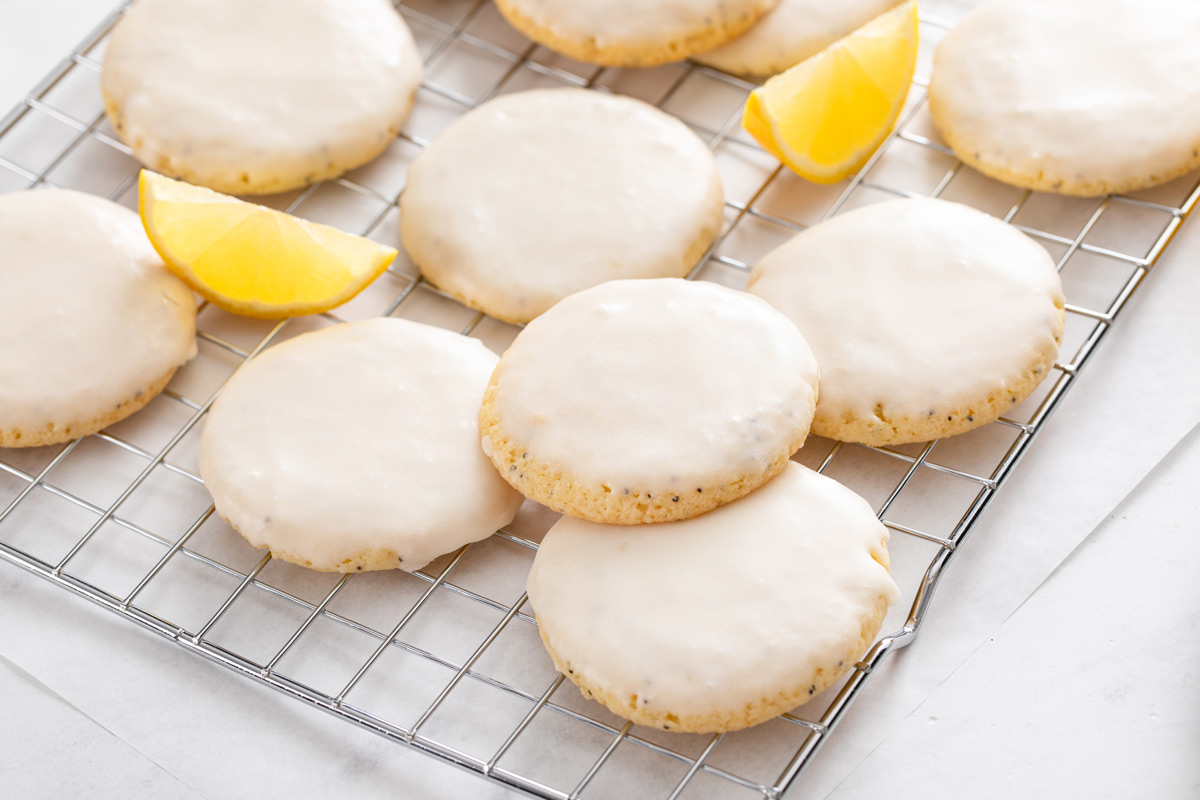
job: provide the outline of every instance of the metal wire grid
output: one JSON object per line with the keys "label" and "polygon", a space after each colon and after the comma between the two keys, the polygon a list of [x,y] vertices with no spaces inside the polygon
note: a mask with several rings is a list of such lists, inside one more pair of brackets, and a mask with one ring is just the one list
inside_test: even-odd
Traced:
{"label": "metal wire grid", "polygon": [[[154,419],[157,439],[122,425],[57,448],[0,452],[0,556],[233,670],[367,729],[534,796],[563,799],[635,792],[640,796],[779,796],[791,786],[887,654],[912,642],[947,565],[1200,196],[1200,182],[1136,196],[1110,196],[1087,206],[993,185],[984,188],[989,204],[1010,192],[1003,208],[988,208],[1049,247],[1070,291],[1075,267],[1102,279],[1077,281],[1088,302],[1068,303],[1068,340],[1079,345],[1032,399],[1007,418],[955,439],[887,449],[812,440],[798,458],[864,493],[893,533],[893,554],[915,545],[909,610],[897,631],[879,640],[842,683],[807,705],[751,731],[707,737],[635,728],[580,698],[542,656],[523,590],[525,572],[549,519],[536,515],[412,574],[323,576],[260,557],[217,520],[189,456],[201,420],[233,367],[301,328],[345,322],[346,311],[268,325],[237,320],[204,305],[199,314],[200,362],[219,362],[217,379],[179,379],[134,419]],[[872,196],[955,196],[959,185],[981,181],[920,125],[926,81],[918,78],[896,132],[856,177],[828,191],[808,185],[781,169],[737,130],[741,104],[753,84],[694,64],[649,71],[654,104],[668,111],[683,94],[726,97],[728,109],[715,121],[683,117],[719,155],[758,165],[761,178],[727,203],[728,225],[690,277],[743,283],[755,249]],[[102,44],[124,6],[112,14],[0,123],[0,191],[66,184],[129,203],[138,167],[106,123],[94,91]],[[576,64],[549,53],[504,27],[487,1],[412,2],[398,5],[417,35],[428,71],[413,118],[431,106],[462,112],[501,92],[545,83],[624,91],[633,73]],[[411,122],[393,148],[402,154],[391,188],[364,170],[269,201],[310,218],[354,206],[358,233],[393,240],[405,152],[424,147],[432,137]],[[374,312],[424,320],[437,307],[440,320],[501,349],[517,330],[458,305],[401,262],[376,283]],[[944,162],[917,187],[889,165],[891,153],[912,146]],[[1106,219],[1134,214],[1143,238],[1116,246],[1102,240]],[[247,632],[261,613],[284,620],[269,648]],[[57,511],[55,531],[32,530],[21,518],[51,501]],[[942,520],[917,522],[929,496],[959,500]],[[458,59],[487,79],[466,88],[441,67]],[[1038,202],[1065,203],[1069,213],[1051,212],[1049,226],[1023,221]],[[304,670],[344,647],[348,636],[357,643],[336,670]],[[109,493],[78,489],[80,473],[108,475]],[[385,704],[392,674],[405,676],[402,709]],[[923,16],[922,34],[935,37],[947,24]],[[146,523],[168,505],[182,522]],[[363,585],[374,606],[347,600]],[[13,156],[15,139],[42,156]]]}

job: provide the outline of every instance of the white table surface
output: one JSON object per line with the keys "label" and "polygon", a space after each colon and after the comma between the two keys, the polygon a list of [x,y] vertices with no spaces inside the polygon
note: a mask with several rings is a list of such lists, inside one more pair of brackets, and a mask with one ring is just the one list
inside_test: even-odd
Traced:
{"label": "white table surface", "polygon": [[[793,795],[808,797],[1199,797],[1200,776],[1200,582],[1195,582],[1192,549],[1200,527],[1200,451],[1198,374],[1200,223],[1191,220],[1145,286],[993,508],[944,583],[922,638],[869,688],[875,708],[863,723],[851,716],[822,756],[829,757]],[[508,796],[494,786],[320,714],[223,671],[6,563],[0,566],[0,795],[7,797],[298,797],[333,773],[347,796],[460,797]],[[111,9],[112,0],[0,0],[0,110],[8,109]],[[1054,481],[1069,505],[1073,483],[1104,487],[1108,500],[1075,513],[1083,538],[1044,581],[1034,575],[1027,600],[1014,610],[988,607],[988,582],[1011,579],[994,568],[1021,555],[1005,552],[1003,529],[1039,523],[1026,503]],[[974,649],[946,652],[947,631],[966,625],[978,629]],[[1171,424],[1154,436],[1138,435],[1140,415],[1167,415]],[[1129,425],[1116,424],[1098,411],[1115,405]],[[76,633],[102,631],[103,647]]]}

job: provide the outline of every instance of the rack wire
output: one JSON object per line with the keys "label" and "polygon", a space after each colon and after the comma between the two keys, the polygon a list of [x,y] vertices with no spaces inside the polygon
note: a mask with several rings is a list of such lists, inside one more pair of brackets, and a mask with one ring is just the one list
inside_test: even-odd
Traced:
{"label": "rack wire", "polygon": [[[408,162],[452,119],[501,92],[562,84],[634,95],[684,119],[714,150],[727,185],[726,228],[689,276],[743,287],[753,261],[796,231],[848,208],[896,196],[935,196],[970,203],[1017,225],[1054,254],[1069,299],[1063,359],[1038,391],[1010,415],[965,435],[919,445],[877,448],[812,439],[796,458],[865,495],[892,534],[893,572],[905,597],[885,622],[888,631],[842,681],[804,706],[750,731],[710,736],[670,734],[632,726],[582,698],[544,656],[523,588],[528,565],[554,515],[527,504],[511,526],[418,571],[337,576],[312,573],[255,552],[216,517],[195,466],[195,435],[226,377],[263,349],[305,330],[383,313],[443,325],[502,350],[518,330],[462,306],[428,283],[402,258],[360,297],[329,314],[270,323],[238,319],[202,303],[197,321],[201,352],[145,410],[103,432],[57,447],[0,451],[0,557],[229,669],[354,724],[535,797],[655,796],[779,796],[792,786],[887,657],[915,640],[943,572],[1200,197],[1196,175],[1144,192],[1084,201],[1004,187],[964,167],[934,133],[925,105],[929,53],[950,24],[922,14],[919,73],[895,132],[861,171],[833,188],[810,185],[782,169],[739,130],[740,108],[754,84],[693,63],[640,71],[592,67],[552,54],[507,27],[487,0],[404,0],[397,7],[413,29],[427,69],[412,118],[384,157],[345,176],[266,200],[272,205],[398,246],[397,206]],[[0,122],[0,192],[47,185],[78,188],[133,206],[138,165],[105,121],[97,85],[104,44],[124,5],[112,13]]]}

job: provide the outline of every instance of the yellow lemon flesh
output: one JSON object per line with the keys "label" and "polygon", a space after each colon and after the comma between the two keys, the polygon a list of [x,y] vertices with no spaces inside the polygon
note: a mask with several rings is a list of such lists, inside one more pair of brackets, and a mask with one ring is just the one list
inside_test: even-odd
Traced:
{"label": "yellow lemon flesh", "polygon": [[346,302],[382,273],[397,255],[397,250],[339,230],[144,170],[139,177],[139,213],[149,239],[170,270],[201,296],[219,307],[237,314],[262,318],[278,318],[324,311]]}
{"label": "yellow lemon flesh", "polygon": [[859,170],[889,134],[903,106],[912,78],[918,46],[918,23],[916,1],[912,0],[886,13],[817,54],[769,80],[751,94],[744,109],[743,126],[768,151],[801,176],[818,183],[834,183]]}

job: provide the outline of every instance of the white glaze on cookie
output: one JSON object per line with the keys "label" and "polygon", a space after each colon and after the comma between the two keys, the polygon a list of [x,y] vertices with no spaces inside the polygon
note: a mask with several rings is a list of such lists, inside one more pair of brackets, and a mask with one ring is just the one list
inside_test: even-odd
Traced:
{"label": "white glaze on cookie", "polygon": [[527,326],[504,355],[496,374],[493,410],[508,441],[519,442],[537,462],[570,474],[579,484],[597,488],[693,492],[698,487],[715,487],[762,471],[775,460],[781,447],[807,432],[819,372],[808,346],[785,317],[757,298],[705,281],[659,280],[612,281],[568,298]]}
{"label": "white glaze on cookie", "polygon": [[783,71],[817,53],[898,4],[899,0],[781,0],[778,6],[765,16],[746,33],[727,44],[693,57],[696,62],[737,74],[764,76]]}
{"label": "white glaze on cookie", "polygon": [[1046,250],[1008,224],[969,207],[943,201],[905,199],[867,206],[834,217],[801,233],[765,257],[753,270],[748,291],[769,301],[796,323],[813,349],[822,370],[821,391],[813,432],[838,439],[841,424],[929,418],[940,427],[968,421],[940,419],[943,414],[981,406],[1025,379],[1043,354],[1056,352],[1062,326],[1062,283]]}
{"label": "white glaze on cookie", "polygon": [[641,40],[651,43],[673,38],[684,38],[695,30],[709,26],[738,12],[746,13],[763,4],[755,0],[512,0],[512,4],[529,15],[545,21],[545,26],[574,38],[594,37],[600,47],[618,43],[633,44]]}
{"label": "white glaze on cookie", "polygon": [[498,7],[514,25],[540,43],[576,58],[616,66],[649,66],[683,58],[727,41],[748,27],[777,4],[778,0],[498,0]]}
{"label": "white glaze on cookie", "polygon": [[411,166],[401,208],[403,242],[406,250],[431,281],[470,305],[509,322],[527,322],[565,296],[608,280],[639,277],[680,277],[686,274],[720,231],[723,197],[715,160],[706,146],[680,121],[638,100],[577,89],[533,90],[499,97],[454,122]]}
{"label": "white glaze on cookie", "polygon": [[139,160],[152,169],[226,192],[253,193],[280,191],[343,172],[374,157],[394,138],[407,116],[422,70],[407,24],[385,0],[139,0],[114,30],[105,55],[102,85],[114,126]]}
{"label": "white glaze on cookie", "polygon": [[978,7],[946,35],[937,52],[930,90],[931,112],[942,134],[963,160],[987,174],[1021,186],[1071,194],[1093,195],[1157,184],[1200,164],[1200,36],[1200,4],[1190,0],[993,0]]}
{"label": "white glaze on cookie", "polygon": [[546,641],[569,676],[620,714],[646,724],[669,726],[691,730],[723,730],[754,724],[806,700],[815,681],[822,687],[863,653],[853,652],[865,633],[869,641],[878,630],[883,605],[895,602],[899,593],[886,568],[888,533],[863,499],[841,485],[791,461],[783,472],[752,494],[691,520],[633,527],[604,525],[563,517],[544,537],[528,577],[528,594]]}
{"label": "white glaze on cookie", "polygon": [[512,519],[522,499],[499,476],[479,449],[478,404],[497,358],[478,341],[439,328],[385,317],[309,333],[267,350],[235,373],[210,411],[201,440],[199,468],[219,512],[256,547],[266,547],[287,560],[330,572],[397,567],[411,571],[466,543],[483,539]]}
{"label": "white glaze on cookie", "polygon": [[0,432],[15,431],[40,439],[50,424],[59,429],[105,417],[195,355],[195,299],[183,283],[169,273],[151,246],[135,213],[105,199],[67,190],[36,190],[0,196]]}

